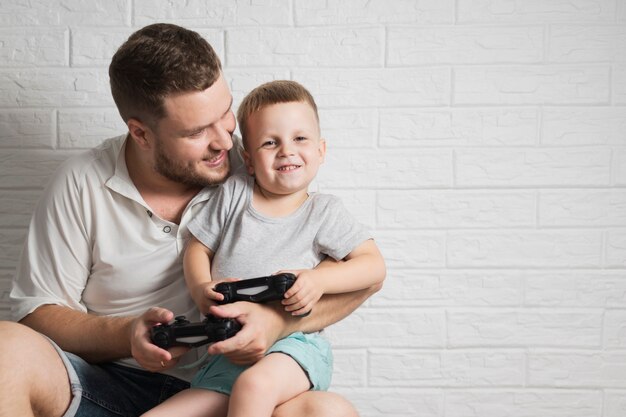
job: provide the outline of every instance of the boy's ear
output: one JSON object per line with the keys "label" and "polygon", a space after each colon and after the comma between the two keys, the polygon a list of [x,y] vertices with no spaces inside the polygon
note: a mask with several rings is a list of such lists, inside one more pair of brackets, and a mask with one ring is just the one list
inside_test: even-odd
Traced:
{"label": "boy's ear", "polygon": [[142,149],[148,149],[151,147],[151,143],[150,139],[152,136],[152,131],[146,124],[142,122],[137,119],[132,118],[127,121],[127,126],[131,137],[134,142]]}
{"label": "boy's ear", "polygon": [[321,162],[324,162],[326,151],[326,143],[325,139],[321,138],[320,137],[319,146],[319,152],[321,160]]}
{"label": "boy's ear", "polygon": [[242,148],[241,153],[247,173],[252,176],[254,175],[254,168],[252,164],[252,160],[249,153],[244,149]]}

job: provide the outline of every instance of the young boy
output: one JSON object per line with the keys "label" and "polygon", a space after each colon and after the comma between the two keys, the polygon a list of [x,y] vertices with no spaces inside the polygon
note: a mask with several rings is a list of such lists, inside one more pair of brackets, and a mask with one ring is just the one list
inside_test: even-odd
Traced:
{"label": "young boy", "polygon": [[[244,146],[243,156],[249,176],[233,176],[224,183],[219,193],[209,201],[188,228],[193,235],[184,256],[185,278],[192,297],[203,314],[224,296],[212,290],[218,281],[244,279],[280,272],[293,272],[298,278],[281,303],[292,315],[303,315],[309,312],[322,295],[360,290],[382,282],[385,276],[385,266],[380,252],[368,233],[349,215],[337,197],[307,191],[325,157],[325,141],[321,138],[316,104],[308,91],[298,83],[291,81],[275,81],[257,87],[245,98],[237,113]],[[229,417],[270,416],[276,406],[305,391],[328,389],[332,372],[332,357],[329,344],[321,335],[295,333],[275,343],[260,361],[249,367],[232,364],[223,356],[212,357],[192,382],[192,388],[177,395],[145,415],[150,417],[176,415],[192,417],[225,415]],[[321,269],[313,269],[327,256],[343,261]]]}

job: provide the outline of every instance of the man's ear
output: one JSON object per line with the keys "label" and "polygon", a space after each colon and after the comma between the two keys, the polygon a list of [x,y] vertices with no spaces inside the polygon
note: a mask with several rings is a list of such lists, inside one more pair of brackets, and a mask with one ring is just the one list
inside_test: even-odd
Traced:
{"label": "man's ear", "polygon": [[148,125],[135,118],[130,118],[127,122],[128,129],[131,137],[136,144],[142,149],[150,149],[152,144],[151,138],[153,137],[153,133]]}

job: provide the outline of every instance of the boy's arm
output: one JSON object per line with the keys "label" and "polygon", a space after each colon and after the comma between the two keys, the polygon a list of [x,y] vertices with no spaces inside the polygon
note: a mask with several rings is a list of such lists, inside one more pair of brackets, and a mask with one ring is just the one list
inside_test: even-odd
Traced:
{"label": "boy's arm", "polygon": [[322,278],[325,284],[325,293],[330,294],[334,294],[359,290],[374,286],[381,285],[386,276],[386,267],[384,259],[378,247],[373,239],[369,239],[356,248],[345,258],[345,262],[340,262],[325,270]]}
{"label": "boy's arm", "polygon": [[[282,338],[296,331],[301,331],[305,333],[309,333],[319,331],[347,317],[359,307],[370,297],[381,289],[382,289],[382,280],[379,282],[356,291],[333,294],[326,294],[319,300],[314,309],[308,316],[302,317],[286,316],[285,328],[280,336]],[[329,258],[318,265],[314,270],[326,273],[331,273],[339,268],[347,262],[343,261],[336,261]],[[284,314],[284,308],[278,304],[279,311]]]}
{"label": "boy's arm", "polygon": [[[337,262],[329,264],[322,268],[317,268],[310,271],[313,277],[321,287],[324,294],[336,294],[360,290],[383,283],[386,273],[386,269],[384,259],[373,239],[369,239],[358,246],[346,256],[343,262]],[[296,290],[287,292],[286,298],[294,294],[297,289],[296,282],[292,288]]]}
{"label": "boy's arm", "polygon": [[343,262],[335,263],[323,269],[317,268],[313,270],[285,271],[292,272],[297,275],[297,280],[285,294],[285,298],[282,303],[287,311],[294,315],[302,315],[311,311],[324,294],[336,294],[357,291],[382,283],[386,274],[385,264],[382,256],[373,240],[369,239],[362,243],[349,253]]}
{"label": "boy's arm", "polygon": [[210,306],[214,304],[210,300],[219,297],[223,297],[221,294],[213,292],[211,289],[213,285],[211,274],[211,263],[213,252],[196,238],[192,236],[184,252],[183,263],[184,275],[186,284],[192,298],[202,313],[207,313]]}

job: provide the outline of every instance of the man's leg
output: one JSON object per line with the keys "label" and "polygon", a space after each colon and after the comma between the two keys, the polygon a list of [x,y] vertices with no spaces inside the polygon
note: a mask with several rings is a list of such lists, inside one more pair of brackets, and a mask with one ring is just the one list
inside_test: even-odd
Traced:
{"label": "man's leg", "polygon": [[313,417],[358,417],[358,413],[351,403],[336,393],[316,391],[307,391],[277,407],[272,417],[288,417],[292,416]]}
{"label": "man's leg", "polygon": [[0,417],[27,416],[38,416],[61,417],[69,406],[72,396],[67,372],[63,363],[57,352],[47,339],[26,326],[11,322],[0,322],[0,385],[2,392],[0,396]]}

